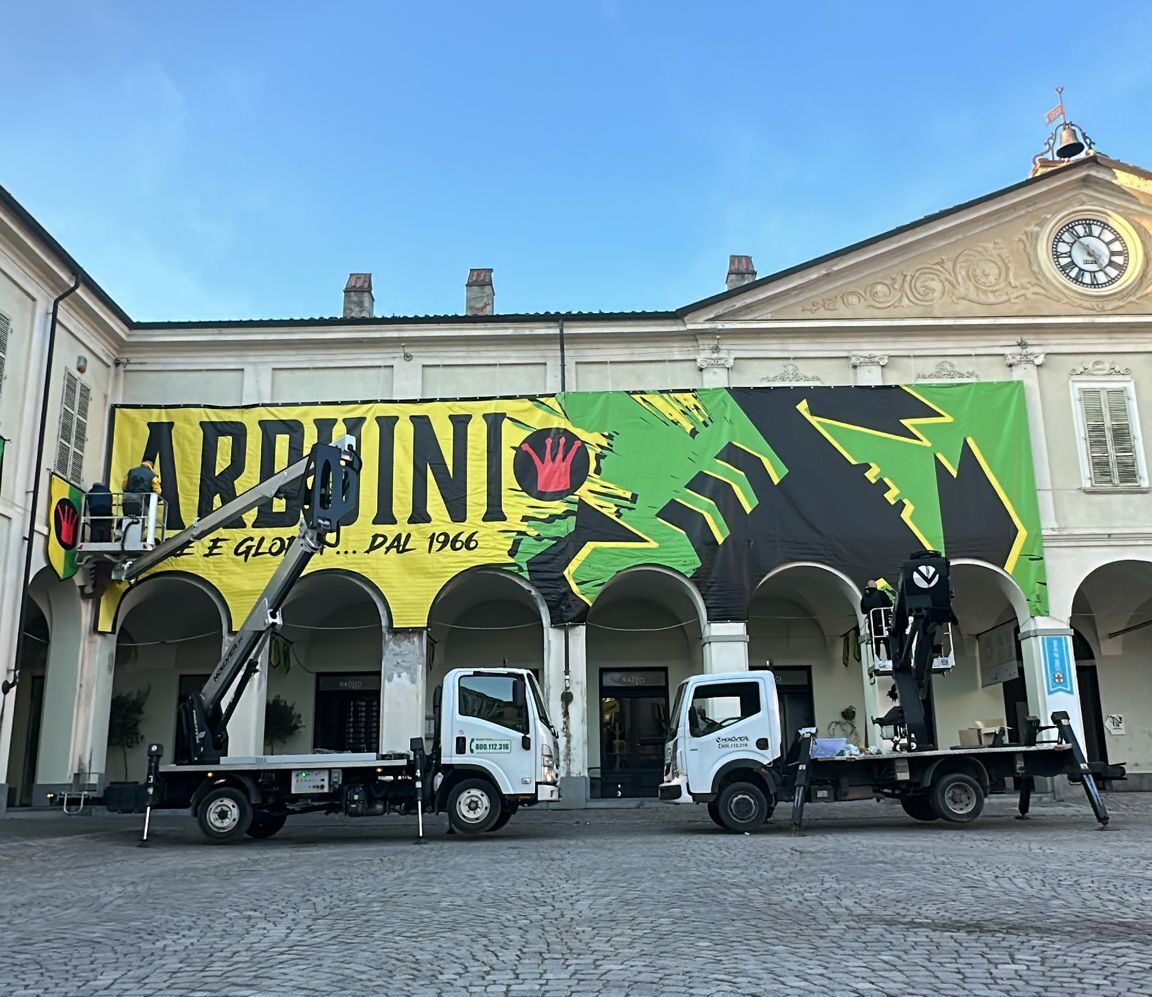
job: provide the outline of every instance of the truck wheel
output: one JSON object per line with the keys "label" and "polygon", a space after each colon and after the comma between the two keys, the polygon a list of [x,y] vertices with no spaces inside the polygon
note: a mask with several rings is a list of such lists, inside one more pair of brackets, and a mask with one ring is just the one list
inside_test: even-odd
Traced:
{"label": "truck wheel", "polygon": [[518,805],[512,805],[505,803],[502,808],[500,815],[489,829],[489,831],[493,832],[498,830],[505,826],[518,809]]}
{"label": "truck wheel", "polygon": [[197,821],[202,832],[212,842],[221,843],[237,839],[247,832],[253,820],[253,807],[244,791],[231,786],[218,786],[206,793],[197,807]]}
{"label": "truck wheel", "polygon": [[932,808],[931,801],[927,795],[904,796],[899,801],[905,813],[916,820],[928,822],[937,820],[938,816]]}
{"label": "truck wheel", "polygon": [[734,782],[723,788],[716,802],[721,825],[726,829],[733,832],[745,832],[755,830],[765,823],[770,812],[766,796],[761,788],[749,782]]}
{"label": "truck wheel", "polygon": [[979,782],[971,776],[961,772],[948,772],[933,781],[929,795],[931,806],[936,815],[949,822],[958,823],[970,822],[981,814],[984,803],[984,792]]}
{"label": "truck wheel", "polygon": [[287,814],[281,813],[270,813],[265,811],[255,813],[251,824],[246,833],[251,837],[257,839],[269,838],[279,832],[286,822]]}
{"label": "truck wheel", "polygon": [[462,834],[478,834],[492,829],[504,810],[502,798],[494,786],[485,779],[465,779],[450,790],[447,803],[449,823],[454,830]]}

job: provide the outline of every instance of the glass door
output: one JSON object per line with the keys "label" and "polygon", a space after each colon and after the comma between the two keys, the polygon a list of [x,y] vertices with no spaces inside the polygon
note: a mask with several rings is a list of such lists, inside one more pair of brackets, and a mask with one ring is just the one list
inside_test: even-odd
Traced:
{"label": "glass door", "polygon": [[601,674],[600,714],[601,718],[601,763],[600,794],[602,798],[652,797],[656,795],[663,771],[663,746],[668,714],[667,675],[664,669],[607,670]]}

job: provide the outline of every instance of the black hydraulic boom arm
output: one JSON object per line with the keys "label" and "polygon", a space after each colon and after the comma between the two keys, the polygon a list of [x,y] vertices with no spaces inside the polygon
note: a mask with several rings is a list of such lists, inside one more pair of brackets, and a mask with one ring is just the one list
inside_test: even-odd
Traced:
{"label": "black hydraulic boom arm", "polygon": [[892,674],[899,697],[902,722],[910,750],[926,750],[935,746],[936,739],[931,698],[932,666],[936,651],[938,631],[942,625],[957,622],[952,607],[948,559],[936,552],[924,550],[902,563],[890,637],[893,653]]}

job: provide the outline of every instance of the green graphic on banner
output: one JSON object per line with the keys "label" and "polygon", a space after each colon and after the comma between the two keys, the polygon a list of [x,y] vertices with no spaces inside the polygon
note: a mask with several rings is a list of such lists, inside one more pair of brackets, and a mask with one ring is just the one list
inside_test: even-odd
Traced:
{"label": "green graphic on banner", "polygon": [[[721,388],[676,392],[581,392],[526,398],[203,408],[117,408],[111,457],[113,477],[146,458],[155,460],[163,483],[170,535],[298,457],[315,442],[348,432],[357,438],[363,461],[355,515],[343,524],[338,544],[309,568],[357,573],[379,589],[395,627],[426,627],[430,608],[443,587],[466,569],[494,568],[519,574],[539,591],[555,624],[580,622],[610,579],[627,568],[651,564],[678,571],[697,585],[712,620],[745,620],[755,587],[773,570],[798,562],[827,565],[857,583],[894,572],[899,562],[924,546],[1001,569],[1018,583],[1035,615],[1046,612],[1044,566],[1024,395],[1019,382],[921,386]],[[243,617],[295,536],[300,496],[294,492],[275,498],[160,569],[197,573],[217,588],[236,620]],[[100,629],[111,630],[123,587],[110,587],[101,604]]]}

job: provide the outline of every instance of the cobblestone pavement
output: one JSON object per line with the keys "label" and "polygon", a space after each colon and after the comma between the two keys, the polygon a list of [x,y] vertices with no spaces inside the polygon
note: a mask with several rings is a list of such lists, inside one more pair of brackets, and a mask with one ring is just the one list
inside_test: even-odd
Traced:
{"label": "cobblestone pavement", "polygon": [[222,846],[205,845],[189,817],[160,815],[152,848],[137,848],[138,820],[125,817],[11,816],[0,821],[0,995],[244,997],[259,995],[555,995],[972,994],[1152,994],[1147,910],[1152,894],[1152,795],[1112,794],[1113,826],[1101,833],[1083,803],[1038,805],[1030,822],[1015,821],[1000,800],[973,826],[917,824],[890,805],[864,803],[811,808],[807,834],[794,837],[778,818],[760,835],[733,836],[717,831],[699,806],[519,813],[503,831],[480,838],[444,837],[442,819],[432,820],[428,844],[413,845],[414,820],[301,817],[273,839]]}

